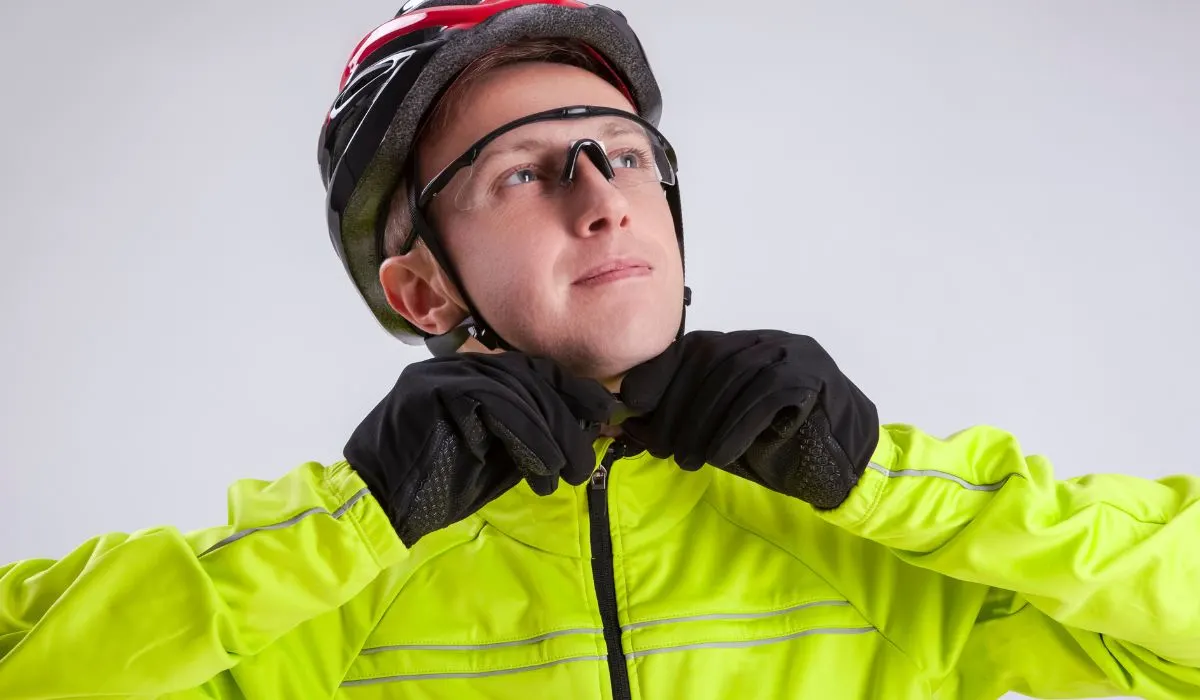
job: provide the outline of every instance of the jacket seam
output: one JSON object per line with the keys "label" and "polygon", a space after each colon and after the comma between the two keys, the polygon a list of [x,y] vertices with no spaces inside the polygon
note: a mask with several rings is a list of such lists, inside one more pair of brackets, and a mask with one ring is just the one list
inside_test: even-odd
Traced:
{"label": "jacket seam", "polygon": [[[533,635],[524,635],[498,638],[494,641],[481,644],[456,644],[443,641],[423,640],[425,641],[378,645],[371,647],[364,647],[360,654],[373,649],[386,650],[390,647],[403,647],[395,651],[487,651],[486,647],[496,646],[502,644],[511,646],[532,646],[552,638],[559,638],[569,636],[584,636],[595,637],[601,635],[603,631],[598,628],[584,628],[577,625],[551,628]],[[428,646],[451,647],[461,647],[461,649],[439,649],[433,650],[421,648],[410,649],[406,647],[426,647]],[[387,651],[371,651],[370,655],[385,653]],[[573,632],[577,634],[567,635],[563,632]],[[518,644],[523,642],[527,644]]]}
{"label": "jacket seam", "polygon": [[[320,478],[324,490],[338,499],[339,505],[332,510],[323,505],[313,506],[280,521],[266,524],[241,528],[211,545],[195,555],[197,560],[202,559],[259,532],[282,530],[292,527],[312,517],[328,516],[335,521],[341,521],[364,496],[368,495],[368,490],[364,488],[347,495],[333,485],[328,478],[330,468],[323,468]],[[366,542],[375,564],[380,565],[378,556],[373,544],[365,535],[352,514],[349,519],[362,540]]]}
{"label": "jacket seam", "polygon": [[[889,468],[876,462],[871,463],[879,468],[873,470],[880,474],[885,481],[883,486],[878,491],[867,512],[855,525],[862,525],[875,513],[887,485],[894,479],[907,478],[930,480],[952,484],[960,490],[994,494],[1000,493],[1013,479],[1017,478],[1036,487],[1026,474],[1018,471],[1009,472],[998,480],[984,484],[978,483],[954,473],[943,470],[916,468],[910,468],[899,470]],[[1107,507],[1140,524],[1166,526],[1172,518],[1145,519],[1115,503],[1100,500],[1088,503],[1070,514],[1074,515],[1096,507]],[[904,472],[933,472],[931,473],[906,473]],[[958,480],[970,485],[964,487]],[[993,486],[997,488],[984,488]]]}
{"label": "jacket seam", "polygon": [[[458,668],[441,667],[437,670],[424,670],[418,673],[394,673],[380,676],[368,675],[358,678],[343,678],[339,685],[351,684],[361,685],[376,683],[401,682],[419,677],[459,674],[468,674],[481,677],[504,672],[512,672],[516,673],[537,670],[547,666],[559,663],[574,661],[587,661],[598,662],[606,660],[603,654],[589,654],[569,653],[565,654],[554,655],[536,663],[500,666],[483,671],[464,671]],[[434,678],[425,678],[425,680],[438,680]]]}
{"label": "jacket seam", "polygon": [[[386,606],[380,606],[378,615],[362,637],[362,641],[353,655],[349,657],[347,664],[341,671],[339,685],[345,681],[347,673],[352,669],[361,655],[367,641],[375,632],[412,576],[430,560],[425,561],[412,568],[397,585],[395,592],[388,601]],[[383,567],[378,553],[375,548],[375,543],[371,541],[357,515],[350,508],[345,513],[362,540],[366,542],[376,564],[382,571],[372,580],[376,580],[390,567]],[[323,481],[332,492],[340,494],[340,490],[331,481],[332,469],[326,469],[322,475]],[[370,498],[375,498],[375,494],[369,492]],[[385,510],[384,516],[390,519]],[[451,547],[438,554],[449,551]],[[382,508],[382,502],[377,504]],[[411,548],[407,551],[411,554]]]}
{"label": "jacket seam", "polygon": [[923,665],[919,663],[900,646],[894,642],[879,624],[870,616],[865,613],[860,605],[854,601],[840,588],[816,571],[795,554],[751,527],[738,522],[705,497],[703,501],[715,512],[732,525],[752,534],[794,559],[841,596],[863,619],[874,627],[882,638],[914,666],[920,673],[922,678],[928,678],[928,671]]}
{"label": "jacket seam", "polygon": [[[627,626],[638,625],[633,629],[643,629],[675,624],[688,624],[694,622],[733,622],[741,620],[770,619],[781,617],[815,607],[836,607],[842,604],[851,605],[845,597],[835,598],[812,596],[784,606],[727,613],[702,612],[698,610],[691,610],[686,614],[663,618],[630,619]],[[713,618],[713,614],[723,616]]]}
{"label": "jacket seam", "polygon": [[855,604],[856,611],[869,623],[873,626],[881,638],[885,641],[914,667],[919,673],[920,677],[928,687],[930,680],[930,675],[927,669],[912,656],[902,647],[892,639],[883,626],[879,624],[870,616]]}
{"label": "jacket seam", "polygon": [[[1113,510],[1127,517],[1132,521],[1142,525],[1166,526],[1170,524],[1172,518],[1150,520],[1146,520],[1130,512],[1118,504],[1105,501],[1097,501],[1087,504],[1069,514],[1073,516],[1094,508],[1105,508]],[[1189,507],[1190,504],[1185,503],[1184,508]],[[1199,507],[1200,501],[1194,501]]]}
{"label": "jacket seam", "polygon": [[741,634],[718,635],[699,637],[684,643],[676,643],[634,650],[635,658],[678,650],[690,650],[699,645],[735,644],[741,642],[761,642],[763,646],[787,643],[808,636],[845,634],[848,629],[856,633],[879,632],[878,628],[863,617],[867,625],[855,626],[845,626],[833,625],[788,627],[783,634],[772,634],[764,636]]}
{"label": "jacket seam", "polygon": [[[734,526],[749,533],[766,542],[779,551],[792,558],[836,592],[845,600],[850,601],[843,591],[811,567],[796,554],[759,532],[755,529],[736,520],[730,515],[706,498],[701,498],[704,503],[725,520]],[[766,488],[759,486],[755,485],[759,488]]]}
{"label": "jacket seam", "polygon": [[379,626],[388,613],[395,605],[398,598],[411,580],[413,576],[433,561],[458,548],[476,540],[482,532],[484,523],[481,518],[481,525],[470,537],[454,544],[426,558],[408,571],[397,585],[394,593],[385,605],[380,606],[380,613],[364,636],[363,641],[345,669],[342,673],[342,683],[346,680],[345,676],[363,654],[363,650],[369,648],[365,645],[374,633],[378,630]]}
{"label": "jacket seam", "polygon": [[795,625],[784,627],[782,633],[774,632],[767,634],[753,634],[748,632],[723,634],[716,633],[689,638],[688,642],[680,643],[672,643],[660,646],[653,646],[642,649],[638,649],[634,652],[640,655],[653,651],[673,649],[692,646],[699,644],[711,644],[725,642],[731,643],[752,641],[768,643],[781,643],[792,641],[791,637],[800,633],[808,632],[814,634],[818,634],[832,630],[845,630],[849,629],[878,631],[878,627],[872,624],[864,617],[864,625],[855,626],[843,625]]}
{"label": "jacket seam", "polygon": [[[362,541],[366,543],[376,566],[382,570],[386,568],[382,563],[380,555],[376,547],[376,543],[370,538],[357,514],[353,512],[353,506],[363,499],[359,497],[347,508],[342,513],[352,525]],[[342,500],[343,495],[342,490],[331,481],[332,468],[322,470],[322,480],[327,490],[335,494]],[[375,500],[382,507],[382,505],[368,489],[367,496]],[[353,494],[351,497],[343,500],[343,505],[355,498]]]}
{"label": "jacket seam", "polygon": [[[876,514],[883,499],[884,494],[889,488],[891,481],[889,476],[881,474],[883,480],[872,496],[871,500],[861,517],[854,521],[852,527],[858,528],[866,524]],[[872,461],[867,467],[867,470],[871,470],[871,464],[876,463]],[[859,483],[861,484],[861,477]]]}

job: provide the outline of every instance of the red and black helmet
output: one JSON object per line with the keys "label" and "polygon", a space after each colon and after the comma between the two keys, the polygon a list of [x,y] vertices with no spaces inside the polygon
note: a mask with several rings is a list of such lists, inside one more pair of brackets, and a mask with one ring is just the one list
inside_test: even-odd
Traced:
{"label": "red and black helmet", "polygon": [[[613,77],[644,119],[657,126],[662,106],[660,91],[640,42],[619,11],[571,0],[409,0],[394,17],[365,36],[351,53],[334,100],[320,133],[317,158],[327,193],[327,218],[332,244],[362,297],[384,328],[405,342],[417,344],[429,338],[389,307],[377,275],[383,259],[383,231],[391,195],[408,166],[414,138],[425,116],[463,69],[494,48],[530,39],[573,39],[581,41],[611,68]],[[677,186],[667,191],[682,247],[682,231]]]}

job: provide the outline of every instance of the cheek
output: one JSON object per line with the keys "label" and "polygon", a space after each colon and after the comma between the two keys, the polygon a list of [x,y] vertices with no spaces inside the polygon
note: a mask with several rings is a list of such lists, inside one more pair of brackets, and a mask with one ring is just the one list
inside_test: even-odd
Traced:
{"label": "cheek", "polygon": [[509,225],[502,219],[483,224],[459,227],[447,237],[451,255],[472,298],[485,316],[494,316],[497,312],[488,313],[489,308],[514,304],[525,306],[535,301],[553,267],[556,252],[549,249],[552,237],[526,227]]}

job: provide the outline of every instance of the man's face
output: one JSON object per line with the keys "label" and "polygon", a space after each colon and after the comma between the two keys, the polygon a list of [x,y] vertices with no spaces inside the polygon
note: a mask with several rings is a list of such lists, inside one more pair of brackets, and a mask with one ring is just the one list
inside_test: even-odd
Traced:
{"label": "man's face", "polygon": [[[496,142],[508,153],[460,171],[430,206],[429,213],[477,309],[500,335],[523,352],[551,357],[578,374],[607,380],[660,353],[675,337],[682,313],[683,271],[672,218],[663,188],[657,181],[622,188],[607,180],[586,155],[579,156],[572,187],[549,186],[548,181],[559,176],[569,144],[580,138],[593,138],[606,146],[613,166],[629,166],[637,161],[616,151],[611,119],[591,118],[544,121],[525,126]],[[518,118],[555,107],[584,104],[636,111],[611,84],[584,69],[552,63],[524,63],[499,68],[470,85],[446,126],[425,137],[418,151],[422,186],[487,133]],[[520,143],[540,143],[522,151]],[[554,152],[554,168],[547,157]]]}

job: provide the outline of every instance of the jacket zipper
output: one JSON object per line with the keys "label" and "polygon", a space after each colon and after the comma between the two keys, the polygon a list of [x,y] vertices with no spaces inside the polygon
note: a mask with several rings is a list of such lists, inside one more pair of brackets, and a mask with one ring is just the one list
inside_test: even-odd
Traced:
{"label": "jacket zipper", "polygon": [[593,578],[602,620],[613,700],[631,700],[631,692],[625,656],[623,652],[614,574],[612,544],[608,514],[607,485],[609,472],[615,461],[623,457],[625,453],[625,444],[614,441],[607,449],[599,467],[593,472],[588,493]]}

